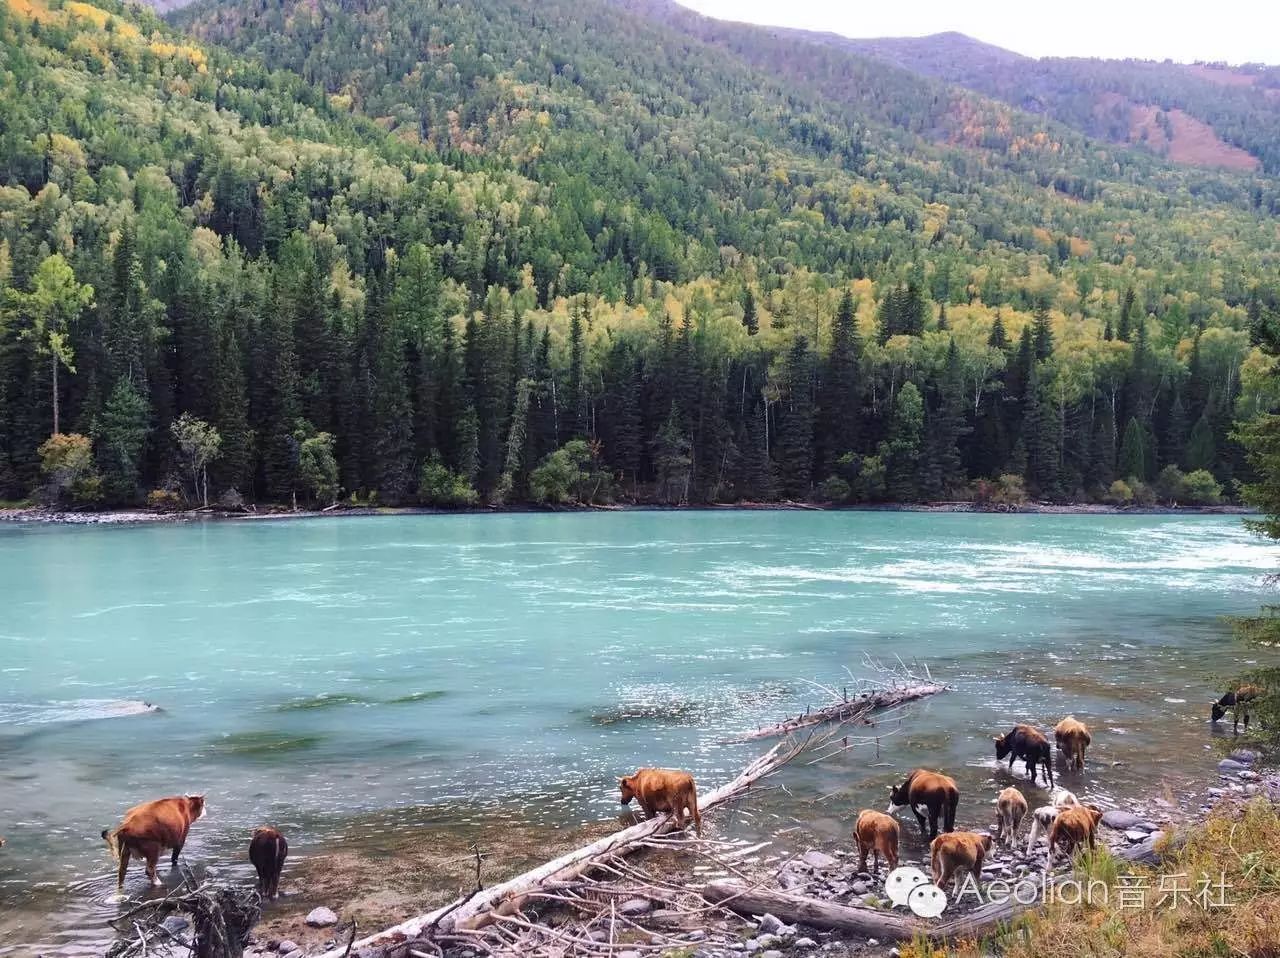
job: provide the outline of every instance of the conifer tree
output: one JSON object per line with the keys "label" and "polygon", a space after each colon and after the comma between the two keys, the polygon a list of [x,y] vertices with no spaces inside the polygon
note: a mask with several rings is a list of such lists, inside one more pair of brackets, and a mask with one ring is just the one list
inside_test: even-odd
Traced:
{"label": "conifer tree", "polygon": [[795,337],[787,359],[787,399],[779,427],[778,440],[776,444],[780,491],[784,497],[795,500],[804,500],[810,492],[813,462],[813,444],[814,416],[812,394],[813,362],[807,338],[801,333]]}

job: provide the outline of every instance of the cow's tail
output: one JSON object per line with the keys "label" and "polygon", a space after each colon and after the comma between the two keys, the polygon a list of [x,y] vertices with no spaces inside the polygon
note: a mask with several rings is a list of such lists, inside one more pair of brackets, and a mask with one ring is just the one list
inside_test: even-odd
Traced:
{"label": "cow's tail", "polygon": [[102,829],[101,836],[107,844],[113,859],[118,863],[120,859],[120,845],[119,830]]}

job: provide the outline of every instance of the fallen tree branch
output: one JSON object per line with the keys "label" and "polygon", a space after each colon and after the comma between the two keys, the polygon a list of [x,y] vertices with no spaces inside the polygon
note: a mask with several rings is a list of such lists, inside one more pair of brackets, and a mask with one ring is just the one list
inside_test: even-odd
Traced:
{"label": "fallen tree branch", "polygon": [[762,727],[730,741],[736,743],[790,735],[807,728],[830,723],[846,724],[866,717],[874,711],[896,707],[946,690],[946,685],[932,681],[920,681],[902,686],[864,692],[849,698],[840,698],[834,703],[769,726]]}
{"label": "fallen tree branch", "polygon": [[[421,935],[444,935],[483,927],[500,916],[514,914],[529,896],[544,889],[549,884],[569,881],[613,857],[631,852],[647,840],[671,830],[673,824],[670,815],[662,815],[642,822],[582,847],[504,882],[356,942],[354,952],[364,958],[394,958],[402,953]],[[700,797],[700,810],[706,812],[735,801],[749,792],[757,783],[773,774],[817,742],[812,734],[801,740],[785,739],[752,762],[732,781]],[[333,949],[320,958],[342,958],[342,950]]]}

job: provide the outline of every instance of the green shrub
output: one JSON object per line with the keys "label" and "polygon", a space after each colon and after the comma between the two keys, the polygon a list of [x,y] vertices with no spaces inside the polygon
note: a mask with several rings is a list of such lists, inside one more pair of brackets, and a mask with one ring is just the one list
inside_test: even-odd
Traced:
{"label": "green shrub", "polygon": [[419,485],[419,499],[424,504],[442,507],[461,507],[474,506],[480,497],[463,476],[450,470],[438,457],[432,457],[422,468]]}
{"label": "green shrub", "polygon": [[818,487],[815,493],[816,501],[834,504],[839,504],[848,501],[852,491],[849,483],[840,477],[833,475],[824,480]]}

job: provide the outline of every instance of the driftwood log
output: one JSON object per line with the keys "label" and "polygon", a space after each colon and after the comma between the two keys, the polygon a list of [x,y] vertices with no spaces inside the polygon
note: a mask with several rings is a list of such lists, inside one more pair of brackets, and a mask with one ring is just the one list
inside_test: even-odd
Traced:
{"label": "driftwood log", "polygon": [[791,735],[803,730],[825,724],[836,723],[846,724],[867,717],[873,712],[896,707],[944,691],[947,686],[933,681],[919,681],[899,686],[867,691],[849,698],[840,697],[836,702],[769,726],[757,729],[731,741],[742,742]]}
{"label": "driftwood log", "polygon": [[[451,937],[480,929],[504,915],[513,915],[530,899],[643,847],[645,843],[673,829],[671,816],[662,814],[575,850],[502,883],[483,890],[344,947],[333,948],[319,958],[345,958],[347,952],[360,958],[401,958],[419,952],[428,953],[439,949],[419,947],[419,940],[428,941],[434,937]],[[787,737],[752,762],[732,781],[698,797],[700,810],[706,812],[742,798],[764,779],[772,775],[801,754],[828,743],[839,731],[838,726],[827,736],[818,736],[812,728],[806,737]],[[918,687],[906,698],[900,697],[905,688],[891,690],[890,704],[896,705],[944,690],[944,686],[934,683],[926,690]],[[865,713],[878,707],[873,703],[862,708]]]}
{"label": "driftwood log", "polygon": [[[748,886],[736,880],[717,880],[704,887],[701,894],[708,902],[725,906],[743,915],[759,916],[768,913],[788,923],[798,923],[817,928],[893,941],[911,940],[918,936],[938,941],[978,938],[1038,905],[1039,899],[1027,904],[1020,903],[1013,896],[983,906],[954,919],[937,923],[921,919],[907,913],[854,905],[846,905],[770,889]],[[1156,839],[1149,839],[1116,852],[1115,858],[1139,864],[1158,864],[1161,856],[1155,849]],[[1051,887],[1071,877],[1071,873],[1044,876],[1043,886]],[[1040,881],[1032,874],[1022,880],[1031,880],[1040,888]]]}

